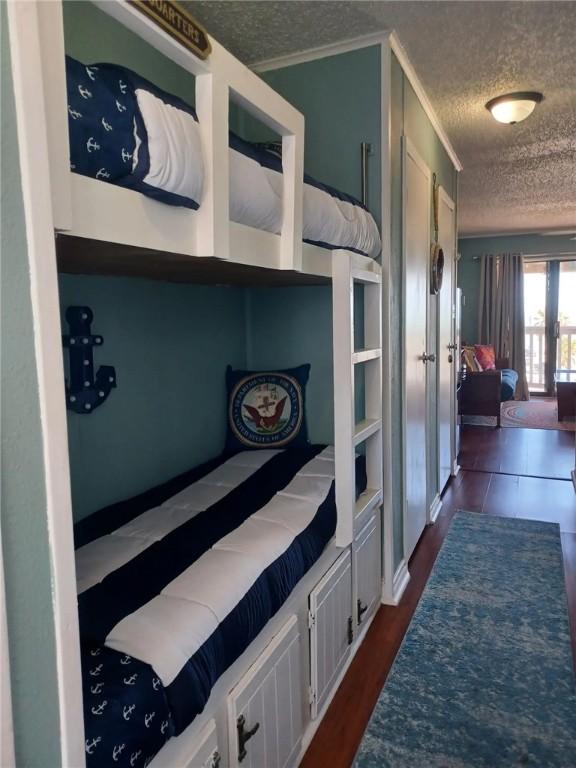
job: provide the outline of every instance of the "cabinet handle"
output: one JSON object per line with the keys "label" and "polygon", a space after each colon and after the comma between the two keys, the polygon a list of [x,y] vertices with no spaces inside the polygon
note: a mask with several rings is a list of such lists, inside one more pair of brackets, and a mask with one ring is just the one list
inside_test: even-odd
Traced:
{"label": "cabinet handle", "polygon": [[433,353],[429,354],[425,353],[420,356],[420,360],[424,363],[431,362],[435,362],[436,360],[436,355]]}
{"label": "cabinet handle", "polygon": [[219,768],[221,761],[221,756],[217,749],[212,755],[210,768]]}
{"label": "cabinet handle", "polygon": [[364,613],[368,610],[368,605],[364,605],[361,600],[362,599],[358,598],[357,603],[357,619],[359,624],[362,622],[362,618]]}
{"label": "cabinet handle", "polygon": [[244,715],[240,715],[237,720],[238,748],[238,759],[240,763],[247,755],[246,744],[255,734],[258,730],[260,725],[257,721],[254,726],[246,730],[245,729],[246,720]]}
{"label": "cabinet handle", "polygon": [[354,639],[353,624],[353,620],[351,615],[348,619],[348,623],[347,634],[348,645],[352,644]]}
{"label": "cabinet handle", "polygon": [[457,348],[457,344],[453,343],[450,343],[447,345],[447,349],[450,350],[456,350]]}

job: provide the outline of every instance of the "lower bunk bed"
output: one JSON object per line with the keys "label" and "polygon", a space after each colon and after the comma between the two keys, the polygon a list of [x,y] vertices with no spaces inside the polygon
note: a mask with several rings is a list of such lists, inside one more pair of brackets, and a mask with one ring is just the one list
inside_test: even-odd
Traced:
{"label": "lower bunk bed", "polygon": [[[147,765],[171,737],[180,735],[203,712],[214,686],[280,610],[305,574],[318,562],[334,535],[336,524],[334,452],[332,447],[309,445],[278,450],[244,451],[219,457],[137,497],[109,507],[77,523],[75,531],[83,683],[86,757],[88,767]],[[357,495],[366,488],[365,459],[360,455],[356,461]]]}

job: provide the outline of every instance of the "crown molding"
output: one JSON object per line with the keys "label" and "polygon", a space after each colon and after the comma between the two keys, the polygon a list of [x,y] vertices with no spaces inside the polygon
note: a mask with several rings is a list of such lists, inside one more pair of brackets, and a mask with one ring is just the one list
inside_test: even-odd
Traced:
{"label": "crown molding", "polygon": [[389,31],[384,30],[378,32],[312,48],[307,50],[284,55],[256,62],[249,65],[255,72],[264,72],[296,65],[327,57],[377,45],[381,45],[388,41]]}
{"label": "crown molding", "polygon": [[391,48],[416,94],[437,135],[455,167],[458,172],[462,171],[463,166],[454,149],[432,105],[420,80],[409,58],[396,33],[392,31],[389,36],[389,40]]}
{"label": "crown molding", "polygon": [[288,67],[376,45],[389,45],[417,96],[439,139],[455,167],[457,171],[461,171],[463,167],[444,129],[407,54],[395,32],[383,30],[379,32],[313,48],[307,50],[256,62],[250,65],[253,70],[259,73]]}

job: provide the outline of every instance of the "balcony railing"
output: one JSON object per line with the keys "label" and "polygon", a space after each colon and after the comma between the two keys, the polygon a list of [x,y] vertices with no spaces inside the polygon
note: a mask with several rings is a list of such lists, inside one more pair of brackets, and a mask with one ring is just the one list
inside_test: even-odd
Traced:
{"label": "balcony railing", "polygon": [[[545,330],[543,326],[525,326],[525,353],[527,378],[530,391],[542,391],[546,390],[545,371]],[[557,344],[555,372],[563,381],[576,381],[576,326],[560,326],[560,333]]]}

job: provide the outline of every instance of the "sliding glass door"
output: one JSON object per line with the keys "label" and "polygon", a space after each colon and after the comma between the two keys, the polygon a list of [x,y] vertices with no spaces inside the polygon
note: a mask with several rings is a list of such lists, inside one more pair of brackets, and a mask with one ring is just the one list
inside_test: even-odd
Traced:
{"label": "sliding glass door", "polygon": [[548,263],[544,261],[524,261],[525,354],[526,358],[526,371],[529,390],[531,393],[546,394],[547,389],[546,378],[547,337],[546,332],[546,321],[548,273]]}
{"label": "sliding glass door", "polygon": [[524,289],[526,369],[530,393],[553,396],[555,388],[555,380],[576,381],[576,261],[565,261],[551,260],[541,261],[531,260],[524,263]]}
{"label": "sliding glass door", "polygon": [[558,309],[556,333],[557,337],[556,372],[558,380],[567,381],[576,381],[576,260],[572,261],[564,261],[559,263],[559,282]]}

